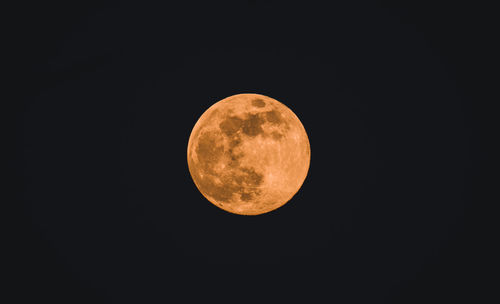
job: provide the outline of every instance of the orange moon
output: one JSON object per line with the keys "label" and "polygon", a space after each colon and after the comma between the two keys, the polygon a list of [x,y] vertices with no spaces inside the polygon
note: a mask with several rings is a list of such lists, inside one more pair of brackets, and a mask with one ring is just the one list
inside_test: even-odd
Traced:
{"label": "orange moon", "polygon": [[189,172],[196,186],[204,197],[214,205],[228,212],[243,215],[256,215],[266,213],[281,207],[295,195],[302,185],[308,172],[310,163],[310,144],[304,127],[297,116],[286,106],[275,99],[259,94],[246,93],[231,96],[216,102],[204,112],[196,123],[189,137],[187,152]]}

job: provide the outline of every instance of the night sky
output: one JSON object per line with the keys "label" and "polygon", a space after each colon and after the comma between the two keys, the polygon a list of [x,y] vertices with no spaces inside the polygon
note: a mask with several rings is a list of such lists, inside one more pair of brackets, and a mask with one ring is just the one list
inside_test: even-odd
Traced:
{"label": "night sky", "polygon": [[[16,109],[16,202],[22,213],[15,227],[16,270],[9,280],[15,284],[16,300],[55,303],[216,303],[220,302],[375,303],[442,303],[475,298],[473,236],[467,224],[474,201],[482,155],[477,151],[479,126],[473,97],[471,51],[475,35],[469,23],[475,11],[467,7],[381,1],[349,1],[345,4],[313,5],[306,2],[229,1],[220,3],[177,1],[183,4],[131,2],[68,3],[64,1],[21,8],[16,30],[21,31],[17,79],[23,83]],[[237,93],[259,93],[277,99],[293,110],[307,130],[311,147],[311,165],[301,190],[284,207],[260,216],[238,216],[215,207],[199,193],[188,172],[186,153],[189,135],[198,118],[213,103]]]}

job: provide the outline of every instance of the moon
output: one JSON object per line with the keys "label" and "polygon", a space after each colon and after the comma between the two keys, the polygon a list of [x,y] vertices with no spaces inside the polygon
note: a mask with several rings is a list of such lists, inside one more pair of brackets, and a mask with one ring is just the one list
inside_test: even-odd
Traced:
{"label": "moon", "polygon": [[241,215],[257,215],[269,212],[282,206],[292,199],[301,187],[308,173],[310,162],[310,145],[306,131],[299,119],[289,108],[279,101],[261,94],[245,93],[230,96],[215,103],[204,112],[195,124],[188,141],[187,156],[189,172],[196,186],[203,196],[214,205],[228,212]]}

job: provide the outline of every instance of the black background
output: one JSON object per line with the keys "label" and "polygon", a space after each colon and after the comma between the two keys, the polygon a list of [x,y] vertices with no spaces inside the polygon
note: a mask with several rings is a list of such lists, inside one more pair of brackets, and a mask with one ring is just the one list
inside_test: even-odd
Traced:
{"label": "black background", "polygon": [[[34,299],[56,303],[169,303],[202,301],[262,302],[299,300],[303,303],[437,303],[476,298],[477,254],[470,223],[480,165],[478,108],[474,102],[478,96],[473,82],[478,34],[472,20],[481,19],[476,9],[455,4],[430,5],[388,2],[354,2],[324,5],[255,1],[164,3],[120,2],[38,4],[24,9],[13,30],[18,31],[18,73],[11,76],[22,82],[21,101],[18,105],[16,176],[19,183],[17,201],[23,209],[16,230],[16,270],[12,276],[18,302]],[[310,170],[301,190],[283,207],[262,216],[237,216],[216,208],[202,197],[189,176],[186,158],[187,140],[197,119],[210,105],[227,96],[248,92],[264,94],[283,102],[297,114],[308,132],[312,153]]]}

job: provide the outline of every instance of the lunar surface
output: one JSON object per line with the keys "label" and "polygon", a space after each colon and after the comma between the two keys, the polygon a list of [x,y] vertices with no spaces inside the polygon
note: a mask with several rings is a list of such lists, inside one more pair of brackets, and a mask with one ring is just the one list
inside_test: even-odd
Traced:
{"label": "lunar surface", "polygon": [[257,215],[277,209],[289,201],[301,187],[306,177],[310,163],[310,147],[308,137],[302,124],[298,118],[288,107],[276,100],[263,95],[247,93],[230,96],[216,103],[206,110],[195,124],[189,139],[187,153],[189,171],[195,184],[204,197],[217,207],[232,213],[244,215]]}

